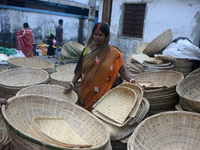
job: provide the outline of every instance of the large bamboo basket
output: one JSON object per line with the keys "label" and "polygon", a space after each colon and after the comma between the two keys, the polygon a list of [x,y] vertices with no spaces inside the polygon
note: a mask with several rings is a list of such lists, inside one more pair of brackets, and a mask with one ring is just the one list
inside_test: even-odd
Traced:
{"label": "large bamboo basket", "polygon": [[1,90],[6,96],[11,97],[15,95],[16,95],[17,92],[23,88],[27,87],[32,85],[43,84],[47,83],[49,80],[49,74],[45,71],[40,69],[26,68],[14,68],[16,69],[11,69],[4,71],[0,73],[0,88]]}
{"label": "large bamboo basket", "polygon": [[44,84],[39,84],[41,85],[36,85],[27,87],[22,89],[19,91],[18,91],[16,95],[21,95],[32,94],[37,95],[48,96],[56,98],[62,100],[73,103],[76,103],[78,99],[78,95],[73,91],[72,91],[68,94],[66,95],[63,93],[65,88],[61,86],[56,85]]}
{"label": "large bamboo basket", "polygon": [[200,78],[199,74],[195,74],[197,75],[193,75],[186,78],[177,85],[176,90],[181,99],[181,100],[187,107],[196,112],[200,112],[200,91],[199,93],[200,89]]}
{"label": "large bamboo basket", "polygon": [[128,150],[170,150],[174,149],[179,150],[194,150],[199,149],[200,145],[200,130],[199,125],[200,119],[200,115],[196,113],[187,112],[183,111],[170,111],[172,112],[168,112],[157,114],[146,119],[139,124],[129,139],[128,144]]}
{"label": "large bamboo basket", "polygon": [[[8,100],[9,104],[8,108],[6,110],[4,105],[2,108],[2,113],[5,121],[7,125],[7,130],[9,135],[16,150],[36,150],[40,149],[47,150],[53,149],[60,150],[78,150],[83,148],[66,148],[48,143],[33,137],[30,133],[32,133],[35,131],[34,128],[29,128],[34,118],[39,117],[63,117],[64,119],[70,126],[75,132],[79,134],[79,136],[93,146],[87,150],[103,150],[106,145],[109,141],[110,135],[108,131],[105,127],[99,120],[86,110],[74,104],[65,101],[61,101],[57,99],[50,97],[31,95],[23,95],[21,96],[17,96],[13,97]],[[29,130],[33,130],[32,132]]]}
{"label": "large bamboo basket", "polygon": [[171,43],[172,39],[172,33],[171,29],[169,29],[167,30],[154,39],[152,42],[147,45],[143,52],[144,53],[151,57],[155,55],[153,54],[157,54],[159,53],[167,46]]}
{"label": "large bamboo basket", "polygon": [[[50,75],[51,83],[53,84],[62,86],[67,87],[72,80],[74,76],[74,70],[72,69],[64,70],[66,69],[62,69],[58,71],[53,73]],[[76,92],[77,92],[81,81],[79,80],[75,85],[74,89],[72,89]]]}
{"label": "large bamboo basket", "polygon": [[76,64],[77,63],[70,63],[68,64],[59,66],[56,70],[58,71],[65,70],[75,70]]}
{"label": "large bamboo basket", "polygon": [[182,58],[176,58],[176,61],[174,62],[173,63],[174,66],[172,70],[177,71],[181,73],[185,76],[187,76],[192,70],[193,61],[188,59]]}
{"label": "large bamboo basket", "polygon": [[188,77],[192,75],[200,74],[200,68],[198,68],[189,73],[186,77]]}
{"label": "large bamboo basket", "polygon": [[3,150],[10,150],[11,148],[11,141],[6,131],[7,130],[5,130],[1,128],[0,129],[0,149]]}
{"label": "large bamboo basket", "polygon": [[8,61],[7,61],[9,66],[11,67],[9,68],[17,68],[21,67],[26,68],[31,68],[42,69],[48,72],[48,73],[52,73],[54,70],[54,65],[50,62],[46,60],[34,58],[20,57],[17,57],[13,58],[8,59]]}
{"label": "large bamboo basket", "polygon": [[133,76],[134,79],[140,81],[151,81],[158,85],[166,86],[166,88],[161,89],[145,90],[144,95],[144,97],[148,97],[159,96],[159,95],[171,93],[175,91],[176,87],[176,86],[179,82],[183,80],[184,76],[180,72],[172,71],[166,70],[168,71],[161,71],[149,72],[141,73],[137,75]]}

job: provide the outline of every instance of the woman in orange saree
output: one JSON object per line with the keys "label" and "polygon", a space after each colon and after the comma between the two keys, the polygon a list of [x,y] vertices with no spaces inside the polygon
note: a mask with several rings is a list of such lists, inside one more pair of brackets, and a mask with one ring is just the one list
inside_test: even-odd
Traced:
{"label": "woman in orange saree", "polygon": [[28,57],[33,57],[33,38],[31,30],[28,29],[29,27],[28,23],[24,23],[23,25],[24,29],[16,32],[17,40],[17,48],[22,51],[25,56]]}
{"label": "woman in orange saree", "polygon": [[69,85],[64,91],[65,94],[68,94],[73,88],[75,83],[81,78],[81,83],[79,87],[78,94],[79,98],[81,102],[81,106],[91,112],[93,108],[92,107],[103,95],[111,89],[114,82],[118,73],[119,72],[123,78],[129,82],[135,82],[128,73],[123,65],[124,62],[123,55],[118,49],[114,47],[109,45],[110,33],[108,24],[103,22],[104,23],[98,23],[93,27],[92,33],[80,58],[76,68],[74,77],[72,81]]}

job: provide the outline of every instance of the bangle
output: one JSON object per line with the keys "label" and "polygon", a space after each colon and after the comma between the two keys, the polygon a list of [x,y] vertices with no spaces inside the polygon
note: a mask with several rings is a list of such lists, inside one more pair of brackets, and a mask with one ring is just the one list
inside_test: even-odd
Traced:
{"label": "bangle", "polygon": [[135,79],[131,78],[133,79],[129,79],[131,80],[128,82],[133,83],[135,82]]}
{"label": "bangle", "polygon": [[73,89],[74,87],[74,85],[71,81],[70,84],[72,87]]}

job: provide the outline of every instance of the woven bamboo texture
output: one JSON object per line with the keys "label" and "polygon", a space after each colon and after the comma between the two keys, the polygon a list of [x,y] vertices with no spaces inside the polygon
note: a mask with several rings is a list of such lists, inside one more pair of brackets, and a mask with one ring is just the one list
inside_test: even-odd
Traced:
{"label": "woven bamboo texture", "polygon": [[200,115],[196,113],[194,113],[183,111],[171,111],[173,112],[168,112],[162,113],[149,117],[140,123],[134,131],[130,138],[129,137],[128,146],[128,150],[170,150],[174,149],[179,150],[195,150],[199,148],[200,146],[199,139],[200,141],[200,130],[199,125],[200,119]]}
{"label": "woven bamboo texture", "polygon": [[8,68],[4,66],[0,66],[0,73],[3,71],[8,70]]}
{"label": "woven bamboo texture", "polygon": [[93,105],[94,109],[100,113],[116,122],[120,123],[121,125],[126,120],[136,103],[137,99],[137,95],[136,95],[135,91],[130,88],[126,87],[117,87],[112,89],[105,94]]}
{"label": "woven bamboo texture", "polygon": [[188,59],[180,58],[176,58],[176,60],[177,61],[173,62],[174,67],[173,70],[176,71],[180,72],[181,73],[185,76],[186,76],[190,73],[192,69],[193,61]]}
{"label": "woven bamboo texture", "polygon": [[54,98],[62,100],[73,103],[76,103],[78,99],[78,95],[73,91],[72,91],[68,94],[66,95],[63,93],[65,88],[61,86],[57,85],[43,84],[39,84],[41,85],[36,85],[27,87],[22,89],[19,91],[18,91],[16,95],[23,95],[30,94],[46,96],[54,97]]}
{"label": "woven bamboo texture", "polygon": [[40,69],[26,68],[13,68],[15,69],[10,69],[0,73],[0,87],[1,91],[0,94],[3,93],[3,96],[8,96],[8,98],[12,97],[12,96],[16,95],[17,92],[23,88],[27,87],[32,85],[43,84],[47,83],[49,80],[49,74],[45,71]]}
{"label": "woven bamboo texture", "polygon": [[157,85],[165,86],[167,88],[163,88],[151,90],[145,90],[144,95],[144,97],[149,97],[161,95],[163,94],[167,94],[175,91],[176,87],[177,84],[181,81],[182,81],[184,77],[182,73],[174,71],[170,71],[169,70],[165,71],[161,71],[149,72],[141,73],[137,75],[133,76],[133,77],[137,82],[137,80],[142,81],[150,81],[155,82],[156,86]]}
{"label": "woven bamboo texture", "polygon": [[65,70],[75,70],[76,64],[77,63],[70,63],[68,64],[59,66],[56,70],[58,71]]}
{"label": "woven bamboo texture", "polygon": [[176,90],[181,99],[181,100],[187,107],[196,112],[200,112],[200,91],[199,93],[200,89],[200,78],[199,74],[195,74],[197,75],[193,75],[188,77],[183,80],[177,85]]}
{"label": "woven bamboo texture", "polygon": [[149,56],[153,57],[155,53],[156,54],[160,53],[166,46],[167,46],[171,43],[172,39],[172,33],[171,29],[169,29],[167,30],[154,39],[151,43],[150,42],[144,50],[143,53],[147,54]]}
{"label": "woven bamboo texture", "polygon": [[195,75],[200,73],[200,68],[198,68],[189,73],[186,77],[188,77],[192,75]]}
{"label": "woven bamboo texture", "polygon": [[7,130],[5,130],[1,128],[0,129],[0,149],[3,150],[10,150],[10,149],[11,143],[10,145],[11,141],[6,131]]}
{"label": "woven bamboo texture", "polygon": [[41,69],[47,71],[48,73],[52,73],[54,70],[54,65],[50,62],[46,60],[34,58],[20,57],[17,57],[13,58],[8,59],[8,61],[7,61],[9,66],[11,67],[9,68],[20,68],[18,67],[27,68],[32,68]]}
{"label": "woven bamboo texture", "polygon": [[104,124],[108,129],[110,133],[111,141],[117,141],[123,139],[131,134],[137,126],[145,117],[149,109],[149,103],[147,99],[143,98],[142,102],[141,103],[140,107],[135,118],[133,119],[131,124],[127,124],[121,127],[119,127],[109,123],[109,122],[102,120],[102,121]]}
{"label": "woven bamboo texture", "polygon": [[49,97],[32,95],[23,95],[21,96],[17,96],[13,97],[8,100],[9,104],[8,108],[6,110],[4,105],[2,108],[2,113],[6,123],[7,123],[7,127],[8,133],[13,143],[17,150],[25,150],[29,149],[36,150],[41,149],[45,150],[50,149],[64,149],[71,150],[75,149],[77,150],[82,148],[65,148],[52,144],[42,141],[31,136],[30,134],[26,133],[30,126],[30,125],[34,118],[39,117],[50,117],[48,116],[57,117],[63,117],[64,119],[70,126],[75,132],[79,134],[80,137],[93,146],[87,149],[99,150],[103,150],[105,146],[109,141],[110,135],[108,131],[102,123],[95,117],[90,113],[84,109],[74,104]]}

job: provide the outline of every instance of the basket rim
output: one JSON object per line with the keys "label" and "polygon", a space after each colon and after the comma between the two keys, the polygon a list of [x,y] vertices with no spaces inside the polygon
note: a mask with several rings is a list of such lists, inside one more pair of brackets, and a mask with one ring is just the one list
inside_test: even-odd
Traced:
{"label": "basket rim", "polygon": [[[53,150],[72,150],[72,148],[67,149],[69,148],[60,147],[56,145],[45,143],[30,136],[29,135],[22,132],[17,129],[8,122],[6,118],[7,118],[7,114],[6,116],[5,111],[6,109],[4,104],[1,109],[1,112],[3,117],[2,117],[8,128],[10,129],[19,136],[29,141],[44,147],[49,148]],[[91,117],[93,118],[99,123],[103,126],[104,126],[102,122],[93,115],[87,111],[87,110],[83,108],[78,106],[75,104],[61,100],[55,98],[43,96],[35,95],[28,95],[29,96],[40,97],[46,98],[49,99],[49,98],[52,99],[59,101],[57,102],[68,103],[70,105],[72,105],[79,108],[80,109],[86,113]],[[26,97],[28,96],[27,95],[20,95],[22,96],[18,96],[10,97],[12,98],[8,99],[8,103],[9,103],[15,100],[16,97]],[[105,129],[109,135],[108,137],[110,138],[110,134],[107,128],[105,126]],[[104,142],[104,145],[98,147],[98,148],[102,148],[103,146],[109,142],[109,138],[105,144]],[[88,148],[88,150],[96,150],[97,148],[93,147],[95,148]]]}
{"label": "basket rim", "polygon": [[[183,83],[185,80],[192,80],[192,79],[196,79],[196,78],[200,77],[199,74],[194,74],[194,75],[192,75],[185,78],[177,84],[177,86],[176,86],[176,91],[178,93],[179,96],[185,99],[185,100],[187,100],[187,101],[193,101],[194,102],[200,103],[200,101],[183,96],[178,89],[181,83]],[[192,79],[189,78],[192,78]],[[200,78],[199,79],[200,79]]]}

